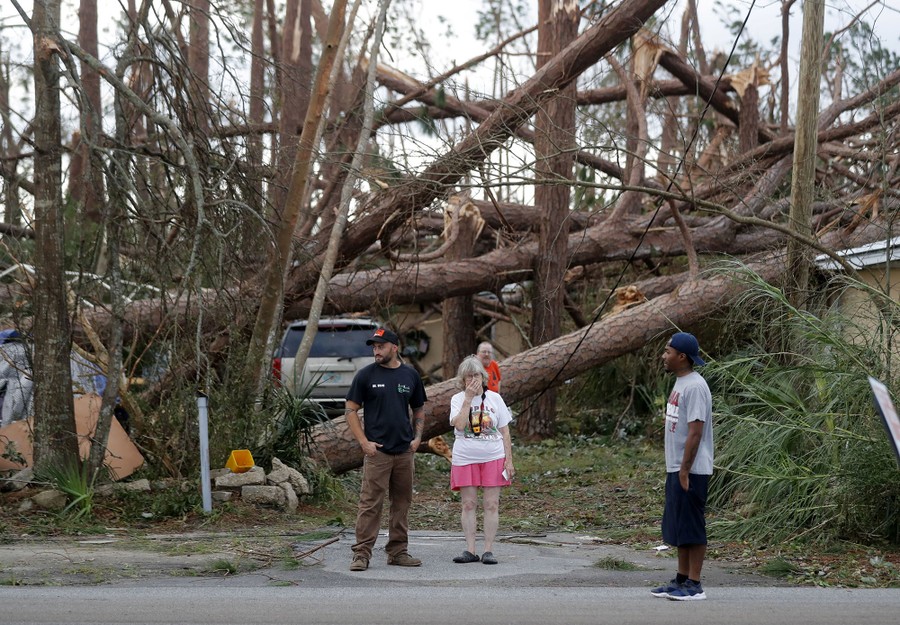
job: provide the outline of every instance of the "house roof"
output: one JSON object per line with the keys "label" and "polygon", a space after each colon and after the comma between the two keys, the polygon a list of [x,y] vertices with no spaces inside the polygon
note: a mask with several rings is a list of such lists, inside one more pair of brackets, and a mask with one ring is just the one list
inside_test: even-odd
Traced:
{"label": "house roof", "polygon": [[[884,240],[835,252],[843,258],[852,266],[857,269],[862,269],[869,266],[885,264],[889,261],[900,260],[900,237],[895,237],[889,240]],[[840,265],[828,255],[822,254],[813,259],[815,264],[819,269],[837,271],[841,269]]]}

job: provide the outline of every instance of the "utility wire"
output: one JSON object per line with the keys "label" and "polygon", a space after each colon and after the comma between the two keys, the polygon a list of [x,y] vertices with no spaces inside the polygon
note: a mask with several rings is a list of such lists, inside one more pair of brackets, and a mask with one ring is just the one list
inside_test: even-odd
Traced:
{"label": "utility wire", "polygon": [[[551,379],[538,394],[531,399],[530,403],[523,408],[522,412],[529,410],[553,385],[560,376],[585,340],[615,291],[619,286],[627,269],[632,263],[646,236],[658,215],[663,203],[663,198],[658,198],[656,207],[651,218],[647,223],[641,234],[637,243],[628,259],[623,265],[614,285],[610,290],[603,303],[598,309],[589,325],[582,329],[582,336],[569,354],[566,360]],[[718,75],[710,98],[706,101],[692,135],[684,150],[684,155],[679,159],[675,170],[669,179],[665,192],[669,192],[675,184],[675,180],[684,165],[686,155],[697,139],[703,120],[711,106],[711,98],[718,90],[719,85],[726,72],[734,55],[737,46],[755,6],[756,0],[752,0],[726,60]]]}

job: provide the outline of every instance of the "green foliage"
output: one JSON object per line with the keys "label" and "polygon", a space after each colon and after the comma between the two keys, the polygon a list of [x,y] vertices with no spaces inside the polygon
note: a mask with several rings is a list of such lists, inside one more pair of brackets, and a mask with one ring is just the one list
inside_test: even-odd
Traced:
{"label": "green foliage", "polygon": [[298,468],[306,477],[312,491],[312,502],[320,504],[328,504],[345,501],[348,497],[348,493],[358,491],[358,484],[353,488],[348,488],[346,484],[347,477],[334,475],[328,467],[319,465],[309,458],[303,458]]}
{"label": "green foliage", "polygon": [[760,567],[760,571],[764,574],[776,577],[787,577],[795,574],[799,572],[799,568],[784,558],[784,557],[779,556],[769,560]]}
{"label": "green foliage", "polygon": [[634,571],[642,569],[639,566],[629,561],[611,556],[607,556],[597,561],[594,565],[597,568],[616,571]]}
{"label": "green foliage", "polygon": [[87,462],[83,462],[79,459],[74,460],[57,466],[52,466],[45,469],[40,477],[50,482],[53,487],[67,495],[69,502],[62,512],[64,515],[71,514],[75,519],[79,519],[91,516],[93,507],[94,485],[96,474],[92,473]]}
{"label": "green foliage", "polygon": [[476,38],[485,43],[492,43],[503,39],[514,33],[524,29],[523,24],[529,20],[529,3],[525,0],[485,0],[483,9],[477,11],[477,21],[475,27]]}
{"label": "green foliage", "polygon": [[290,466],[299,467],[309,456],[312,443],[312,429],[318,425],[328,421],[328,416],[323,407],[310,399],[312,387],[301,389],[296,393],[285,387],[281,387],[274,390],[271,396],[271,403],[266,410],[267,421],[252,453],[257,465],[267,467],[271,466],[272,459],[276,457]]}
{"label": "green foliage", "polygon": [[[776,541],[799,537],[827,540],[844,537],[867,541],[888,539],[900,543],[900,487],[895,460],[871,397],[866,375],[884,378],[891,355],[882,346],[882,332],[867,330],[835,310],[825,309],[818,315],[792,307],[782,292],[754,275],[746,276],[751,286],[744,302],[736,308],[761,320],[758,340],[751,346],[703,369],[717,391],[714,400],[716,432],[716,472],[710,490],[712,504],[737,513],[734,519],[717,522],[716,533],[721,536],[759,541]],[[766,345],[787,343],[795,347],[788,352],[772,351]]]}
{"label": "green foliage", "polygon": [[115,490],[112,497],[103,504],[109,507],[115,508],[116,512],[131,521],[140,521],[148,519],[159,520],[167,518],[185,518],[192,513],[202,510],[202,499],[199,487],[192,483],[187,481],[178,486],[154,490],[150,492],[132,491],[121,489]]}
{"label": "green foliage", "polygon": [[199,488],[190,488],[186,489],[170,488],[154,494],[150,499],[150,511],[156,519],[169,517],[182,518],[189,514],[202,508],[202,498]]}
{"label": "green foliage", "polygon": [[231,560],[222,557],[209,563],[202,571],[204,574],[226,576],[250,572],[259,568],[259,564],[239,556]]}
{"label": "green foliage", "polygon": [[614,361],[593,369],[563,386],[557,430],[562,434],[593,436],[633,437],[643,435],[655,416],[662,414],[663,406],[671,382],[658,364],[658,356],[664,347],[664,340],[649,343],[635,353],[623,355]]}
{"label": "green foliage", "polygon": [[[864,21],[853,21],[839,37],[835,37],[830,33],[826,33],[826,39],[831,45],[827,59],[828,65],[827,74],[831,75],[840,71],[845,87],[853,92],[861,92],[870,88],[900,66],[900,56],[888,47],[882,39],[875,34],[871,25]],[[875,107],[880,108],[896,101],[898,90],[896,86],[876,99]]]}

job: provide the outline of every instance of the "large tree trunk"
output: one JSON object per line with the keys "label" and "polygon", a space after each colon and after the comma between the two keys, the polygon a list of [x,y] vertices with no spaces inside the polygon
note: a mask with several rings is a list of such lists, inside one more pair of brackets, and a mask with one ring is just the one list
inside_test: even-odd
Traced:
{"label": "large tree trunk", "polygon": [[[557,386],[566,380],[624,354],[635,350],[677,328],[691,328],[746,288],[731,276],[723,275],[711,279],[686,282],[677,291],[603,319],[593,325],[503,360],[500,364],[503,374],[503,395],[508,404],[525,399],[536,390],[544,388],[548,381]],[[315,439],[318,451],[334,472],[341,472],[362,466],[362,455],[358,445],[341,417],[318,430]],[[447,432],[450,397],[459,390],[454,380],[427,387],[425,439]],[[768,280],[772,280],[780,275],[783,264],[781,254],[752,267]]]}
{"label": "large tree trunk", "polygon": [[276,164],[276,177],[272,202],[279,215],[285,215],[285,204],[298,149],[297,137],[309,108],[311,84],[313,77],[312,54],[312,41],[310,0],[288,0],[286,7],[285,22],[282,39],[279,93],[281,106]]}
{"label": "large tree trunk", "polygon": [[[575,147],[575,85],[574,81],[537,112],[535,120],[535,136],[536,174],[539,181],[535,190],[535,203],[542,211],[534,270],[530,335],[532,346],[545,343],[559,336],[564,305],[565,287],[563,279],[567,264],[569,198]],[[578,4],[573,0],[540,0],[539,11],[537,67],[542,67],[576,38],[580,18]],[[518,428],[520,433],[529,438],[542,438],[552,436],[555,430],[556,414],[556,390],[548,386],[519,417]]]}
{"label": "large tree trunk", "polygon": [[[791,206],[789,221],[791,228],[805,236],[812,233],[812,204],[814,196],[816,160],[818,145],[816,139],[820,83],[821,77],[824,16],[824,0],[805,0],[803,4],[803,29],[801,49],[801,62],[799,79],[796,141],[793,158],[791,193]],[[805,309],[808,292],[812,250],[792,239],[787,246],[788,263],[791,268],[787,290],[788,299],[796,308]]]}
{"label": "large tree trunk", "polygon": [[195,133],[208,133],[210,121],[209,110],[209,33],[209,0],[191,0],[189,12],[189,36],[188,63],[191,74],[187,81],[191,86],[190,90],[195,127]]}
{"label": "large tree trunk", "polygon": [[[97,145],[102,134],[100,121],[103,115],[101,97],[100,78],[97,72],[82,61],[80,81],[83,94],[80,110],[82,132],[75,136],[69,171],[69,190],[71,198],[79,204],[86,219],[99,224],[104,198],[104,184],[102,171],[97,160],[93,158],[91,146]],[[82,49],[93,56],[98,58],[97,11],[97,0],[81,0],[78,13],[79,21],[78,42]]]}
{"label": "large tree trunk", "polygon": [[4,222],[14,227],[22,226],[22,212],[19,198],[18,169],[18,157],[19,150],[13,137],[11,119],[11,111],[9,98],[10,80],[10,60],[3,61],[4,55],[1,40],[0,43],[0,118],[3,122],[0,132],[0,162],[0,175],[3,179],[2,190],[2,195],[4,207]]}
{"label": "large tree trunk", "polygon": [[[471,294],[455,297],[450,297],[443,300],[442,313],[442,331],[444,339],[442,356],[443,366],[442,372],[445,380],[455,377],[458,366],[465,357],[475,352],[476,338],[474,323],[474,304]],[[455,202],[451,199],[445,214],[448,236],[456,235],[446,254],[447,259],[458,260],[470,258],[473,252],[475,240],[483,223],[478,211],[473,203],[459,199]],[[451,228],[454,221],[456,225],[455,234]]]}
{"label": "large tree trunk", "polygon": [[269,350],[269,340],[273,333],[282,310],[285,276],[291,261],[291,252],[294,232],[309,183],[315,148],[314,141],[330,88],[329,79],[343,29],[346,0],[336,0],[333,6],[329,23],[329,39],[325,43],[316,76],[313,98],[307,110],[293,168],[290,184],[276,234],[276,249],[262,277],[264,284],[261,300],[245,364],[244,377],[249,392],[254,395],[261,390],[270,355]]}
{"label": "large tree trunk", "polygon": [[[557,386],[564,381],[640,348],[677,330],[697,327],[709,317],[731,303],[747,289],[746,282],[734,273],[724,272],[705,279],[686,280],[674,291],[618,313],[604,317],[592,325],[515,355],[500,362],[503,373],[503,397],[509,403],[525,400],[544,387],[549,379]],[[363,457],[344,420],[340,418],[316,429],[314,438],[317,445],[317,451],[336,473],[360,467]],[[448,432],[449,400],[458,389],[454,379],[427,387],[425,439]],[[843,249],[885,239],[885,223],[877,222],[850,232],[836,231],[823,238],[823,244],[833,249]],[[783,280],[786,266],[784,249],[780,248],[763,256],[747,266],[765,280],[773,284]]]}
{"label": "large tree trunk", "polygon": [[[248,113],[251,126],[263,123],[265,116],[265,52],[263,26],[265,18],[264,0],[254,0],[253,18],[251,34],[250,87]],[[262,214],[262,194],[263,190],[262,183],[263,147],[261,135],[253,134],[247,138],[247,149],[249,165],[259,172],[260,178],[254,185],[251,197],[251,206],[257,209],[258,214]]]}
{"label": "large tree trunk", "polygon": [[60,0],[46,0],[34,3],[32,23],[35,56],[34,67],[35,97],[34,170],[35,193],[34,198],[35,259],[36,282],[33,301],[34,315],[34,354],[33,363],[35,420],[34,443],[34,468],[39,474],[47,469],[77,464],[79,460],[74,415],[70,361],[71,337],[64,280],[63,224],[60,99],[60,69],[54,41],[59,36]]}

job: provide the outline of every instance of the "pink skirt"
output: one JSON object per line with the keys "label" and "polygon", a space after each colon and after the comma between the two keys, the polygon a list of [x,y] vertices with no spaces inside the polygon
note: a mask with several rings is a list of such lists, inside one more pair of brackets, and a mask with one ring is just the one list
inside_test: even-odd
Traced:
{"label": "pink skirt", "polygon": [[450,481],[451,490],[456,491],[463,487],[473,486],[478,487],[490,487],[509,486],[511,481],[503,477],[502,473],[504,469],[505,459],[498,459],[492,461],[458,466],[453,464],[451,468]]}

